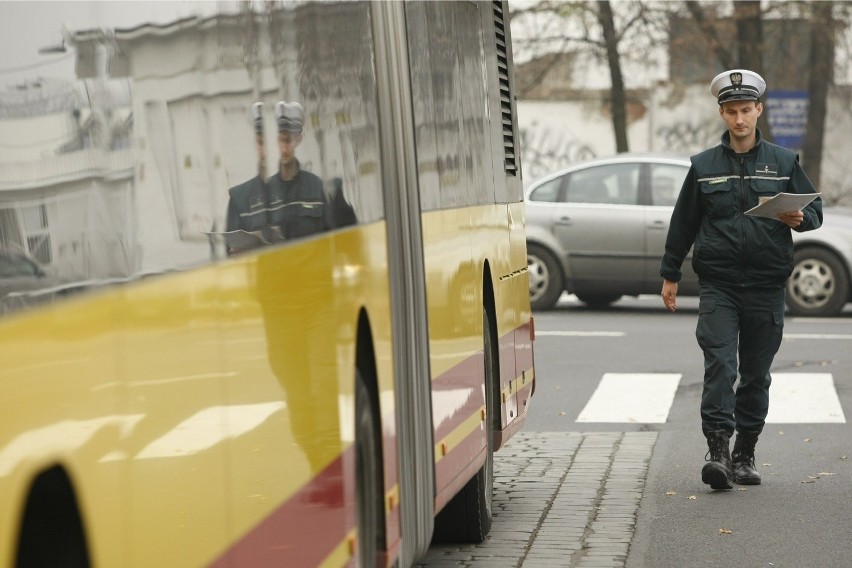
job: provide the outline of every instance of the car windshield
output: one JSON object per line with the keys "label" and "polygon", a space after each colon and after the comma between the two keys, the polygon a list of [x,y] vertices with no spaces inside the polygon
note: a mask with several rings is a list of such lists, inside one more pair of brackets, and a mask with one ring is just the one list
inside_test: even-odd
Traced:
{"label": "car windshield", "polygon": [[0,254],[0,278],[7,278],[21,276],[37,276],[39,272],[36,265],[24,257],[4,254]]}

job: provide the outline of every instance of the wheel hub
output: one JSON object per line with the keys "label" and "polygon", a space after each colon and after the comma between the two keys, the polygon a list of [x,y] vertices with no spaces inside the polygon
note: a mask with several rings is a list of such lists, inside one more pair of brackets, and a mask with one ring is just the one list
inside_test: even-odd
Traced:
{"label": "wheel hub", "polygon": [[820,306],[829,301],[833,294],[835,285],[832,272],[828,266],[820,262],[812,261],[799,266],[791,278],[793,285],[791,290],[801,303],[814,307]]}

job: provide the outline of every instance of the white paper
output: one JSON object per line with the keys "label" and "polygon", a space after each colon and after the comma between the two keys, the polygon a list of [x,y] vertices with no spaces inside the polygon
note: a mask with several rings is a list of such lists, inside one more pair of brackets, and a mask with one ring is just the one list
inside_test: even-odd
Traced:
{"label": "white paper", "polygon": [[242,230],[235,230],[227,232],[209,232],[206,234],[224,238],[228,247],[233,249],[244,250],[258,247],[262,245],[269,244],[263,237],[260,231],[254,232],[249,232]]}
{"label": "white paper", "polygon": [[800,211],[820,195],[820,193],[803,194],[779,193],[770,198],[761,197],[758,205],[746,211],[746,215],[776,219],[779,213],[794,211]]}

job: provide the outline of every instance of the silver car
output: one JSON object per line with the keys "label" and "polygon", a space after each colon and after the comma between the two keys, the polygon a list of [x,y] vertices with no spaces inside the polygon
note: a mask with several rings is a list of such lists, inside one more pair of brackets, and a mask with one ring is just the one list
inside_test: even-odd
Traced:
{"label": "silver car", "polygon": [[[530,295],[533,310],[552,308],[564,291],[575,294],[581,301],[592,306],[606,306],[625,295],[660,294],[662,282],[659,271],[672,210],[690,165],[688,156],[656,154],[622,154],[577,164],[536,181],[525,191]],[[824,207],[824,225],[818,230],[794,234],[795,266],[787,286],[787,305],[793,315],[828,316],[838,314],[851,299],[850,276],[852,269],[852,209]],[[679,295],[698,295],[698,282],[688,257],[683,266],[683,278],[679,285]]]}

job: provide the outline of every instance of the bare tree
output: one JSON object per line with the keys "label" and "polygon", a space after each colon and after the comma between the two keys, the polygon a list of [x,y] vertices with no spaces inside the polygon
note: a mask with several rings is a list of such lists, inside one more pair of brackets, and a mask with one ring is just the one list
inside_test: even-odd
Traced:
{"label": "bare tree", "polygon": [[[736,29],[736,56],[724,42],[721,26],[728,23],[730,19],[715,17],[714,12],[724,5],[717,2],[709,4],[710,14],[701,2],[689,0],[685,4],[697,27],[710,46],[717,60],[724,69],[745,68],[764,76],[763,55],[766,50],[763,39],[762,13],[760,0],[740,0],[733,2],[733,19]],[[758,126],[765,140],[772,141],[772,133],[770,128],[768,107],[764,106],[764,111],[758,121]]]}
{"label": "bare tree", "polygon": [[590,1],[552,1],[544,0],[512,14],[513,20],[523,16],[538,16],[538,22],[544,22],[544,33],[531,34],[529,38],[515,41],[520,51],[530,53],[542,60],[544,64],[536,66],[536,72],[528,83],[521,85],[521,89],[532,89],[548,75],[555,65],[566,62],[565,58],[545,57],[546,53],[574,51],[591,55],[608,66],[611,82],[609,109],[611,113],[617,152],[629,152],[627,135],[628,115],[628,97],[623,71],[623,64],[629,57],[640,58],[645,57],[651,47],[665,42],[664,23],[667,3],[645,1],[612,3],[608,0]]}
{"label": "bare tree", "polygon": [[[760,0],[739,0],[734,3],[734,19],[736,24],[738,56],[738,67],[751,70],[764,77],[766,76],[763,63],[763,56],[766,51],[764,40]],[[768,105],[764,105],[764,111],[758,119],[758,127],[763,135],[763,139],[771,142],[773,138],[770,125]]]}
{"label": "bare tree", "polygon": [[612,88],[611,108],[616,145],[616,149],[618,153],[629,151],[627,135],[627,103],[620,58],[618,51],[618,40],[611,6],[609,0],[601,0],[598,5],[598,17],[602,30],[604,47],[609,68]]}
{"label": "bare tree", "polygon": [[834,1],[816,2],[812,7],[811,47],[810,58],[811,64],[808,84],[809,98],[807,125],[803,149],[803,163],[807,168],[810,179],[817,188],[820,184],[825,126],[829,88],[834,79],[835,41],[835,28],[833,19]]}

